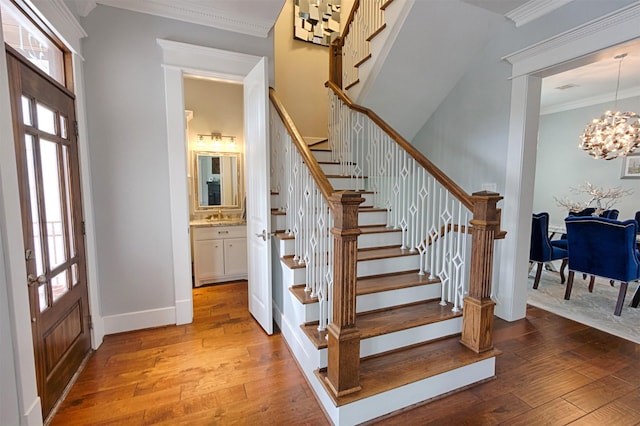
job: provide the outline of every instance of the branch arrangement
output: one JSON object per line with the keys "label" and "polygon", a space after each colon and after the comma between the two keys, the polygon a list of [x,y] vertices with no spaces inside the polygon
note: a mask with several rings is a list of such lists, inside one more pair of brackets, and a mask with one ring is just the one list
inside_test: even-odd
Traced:
{"label": "branch arrangement", "polygon": [[617,203],[618,199],[633,193],[631,189],[624,189],[618,187],[607,189],[597,187],[587,182],[576,187],[569,188],[571,192],[577,194],[586,194],[591,197],[585,202],[576,202],[565,197],[561,199],[554,197],[557,205],[565,208],[572,212],[578,212],[590,207],[595,207],[594,215],[599,215],[603,212],[610,209]]}

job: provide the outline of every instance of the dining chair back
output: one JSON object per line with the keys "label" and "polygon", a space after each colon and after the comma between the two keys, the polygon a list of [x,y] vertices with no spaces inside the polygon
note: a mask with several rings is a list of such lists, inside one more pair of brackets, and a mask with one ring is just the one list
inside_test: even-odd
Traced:
{"label": "dining chair back", "polygon": [[[620,221],[599,217],[590,217],[570,216],[565,219],[567,232],[569,277],[564,299],[569,300],[571,294],[575,272],[597,276],[621,282],[618,298],[614,314],[620,316],[629,281],[640,280],[640,257],[636,247],[636,235],[638,226],[635,220]],[[637,290],[633,302],[636,308],[640,294]]]}
{"label": "dining chair back", "polygon": [[[536,262],[538,266],[533,286],[534,290],[538,288],[542,270],[545,262],[549,262],[554,260],[567,259],[567,250],[552,246],[549,237],[548,227],[549,219],[549,215],[546,211],[532,215],[532,223],[530,249],[530,262]],[[561,274],[561,284],[565,281],[563,272]]]}

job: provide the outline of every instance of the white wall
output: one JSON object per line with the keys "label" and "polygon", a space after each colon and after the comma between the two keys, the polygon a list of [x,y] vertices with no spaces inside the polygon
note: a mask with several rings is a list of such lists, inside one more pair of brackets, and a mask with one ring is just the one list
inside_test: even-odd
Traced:
{"label": "white wall", "polygon": [[165,115],[164,76],[162,66],[162,52],[155,39],[160,38],[273,58],[272,38],[257,38],[99,5],[81,22],[88,35],[83,44],[90,146],[102,311],[107,325],[109,317],[149,312],[169,312],[174,305],[174,286],[173,282],[167,142]]}
{"label": "white wall", "polygon": [[[562,198],[566,197],[575,201],[586,202],[589,196],[571,193],[570,188],[579,186],[587,181],[596,186],[607,189],[617,187],[632,190],[633,194],[620,199],[613,208],[620,210],[619,219],[630,219],[634,217],[635,212],[640,210],[640,179],[620,179],[622,163],[622,159],[608,160],[596,160],[577,147],[580,135],[583,131],[586,124],[594,118],[599,117],[605,110],[613,108],[613,102],[540,116],[539,133],[533,206],[535,212],[547,211],[550,215],[550,224],[562,224],[567,212],[565,208],[558,206],[553,197]],[[625,111],[640,111],[640,97],[618,100],[618,109]]]}

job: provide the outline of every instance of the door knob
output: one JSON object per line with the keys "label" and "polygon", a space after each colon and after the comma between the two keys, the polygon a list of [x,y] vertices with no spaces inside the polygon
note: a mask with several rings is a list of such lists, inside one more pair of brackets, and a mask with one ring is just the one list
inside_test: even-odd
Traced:
{"label": "door knob", "polygon": [[262,240],[266,242],[270,235],[271,234],[267,233],[266,229],[263,229],[262,232],[263,233],[255,234],[257,237],[264,239]]}

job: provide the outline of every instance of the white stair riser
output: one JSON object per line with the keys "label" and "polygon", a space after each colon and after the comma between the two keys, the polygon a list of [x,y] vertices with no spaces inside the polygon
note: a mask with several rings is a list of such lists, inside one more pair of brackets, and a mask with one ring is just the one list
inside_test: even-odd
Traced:
{"label": "white stair riser", "polygon": [[327,162],[329,161],[333,161],[331,157],[332,157],[332,155],[331,151],[322,151],[312,150],[312,153],[316,160],[320,162],[321,161]]}
{"label": "white stair riser", "polygon": [[367,182],[367,178],[356,180],[356,179],[337,177],[330,177],[329,181],[335,190],[368,190]]}
{"label": "white stair riser", "polygon": [[369,211],[365,210],[360,210],[358,214],[358,222],[359,226],[384,225],[386,224],[387,215],[387,211]]}
{"label": "white stair riser", "polygon": [[407,271],[419,269],[419,257],[417,254],[410,256],[404,256],[372,260],[358,261],[357,266],[357,277],[362,277]]}
{"label": "white stair riser", "polygon": [[358,238],[358,249],[367,248],[402,245],[402,232],[382,232],[380,233],[375,233],[361,234]]}
{"label": "white stair riser", "polygon": [[374,199],[374,194],[372,193],[362,193],[360,196],[366,200],[359,206],[362,207],[373,207]]}
{"label": "white stair riser", "polygon": [[271,221],[272,231],[281,230],[285,230],[286,228],[286,216],[284,215],[276,215],[272,214],[271,217]]}
{"label": "white stair riser", "polygon": [[[360,356],[365,357],[378,354],[400,348],[434,340],[460,333],[462,329],[462,317],[457,317],[451,319],[395,332],[360,340]],[[328,349],[324,348],[319,351],[327,353]],[[323,353],[322,359],[326,359]],[[321,366],[326,368],[326,365]]]}
{"label": "white stair riser", "polygon": [[[358,295],[356,301],[356,310],[358,313],[421,301],[441,298],[441,287],[440,283],[433,283],[407,288],[395,289],[387,291],[370,294]],[[319,304],[317,303],[303,305],[308,310],[305,322],[319,321]]]}
{"label": "white stair riser", "polygon": [[360,356],[365,357],[412,345],[437,339],[462,332],[462,317],[457,317],[451,319],[408,329],[393,333],[382,335],[367,339],[362,340],[360,346]]}
{"label": "white stair riser", "polygon": [[276,238],[279,244],[279,252],[281,257],[284,256],[295,255],[294,250],[295,240],[293,239],[282,239]]}
{"label": "white stair riser", "polygon": [[281,261],[283,272],[283,283],[289,286],[304,284],[306,283],[306,268],[290,268],[285,264]]}
{"label": "white stair riser", "polygon": [[[337,163],[321,163],[320,166],[323,171],[326,175],[343,175],[343,172],[341,164]],[[349,172],[349,170],[346,171]]]}
{"label": "white stair riser", "polygon": [[402,305],[425,300],[441,299],[441,283],[433,283],[416,286],[375,293],[359,295],[356,300],[356,312],[360,313],[380,309],[392,307],[398,305]]}

